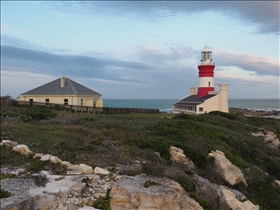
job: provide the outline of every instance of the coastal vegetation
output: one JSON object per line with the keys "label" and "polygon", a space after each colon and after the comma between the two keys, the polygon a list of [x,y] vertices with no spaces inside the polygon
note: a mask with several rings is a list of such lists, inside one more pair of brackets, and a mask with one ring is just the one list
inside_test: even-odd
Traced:
{"label": "coastal vegetation", "polygon": [[[112,171],[118,165],[132,165],[136,160],[142,163],[142,169],[122,171],[122,174],[135,175],[143,173],[160,177],[165,176],[176,181],[196,200],[206,209],[215,209],[214,205],[197,194],[195,190],[196,186],[186,174],[195,173],[214,183],[236,189],[243,193],[249,200],[258,205],[263,209],[279,209],[280,203],[280,188],[271,184],[275,180],[280,180],[280,148],[272,148],[266,145],[262,137],[256,137],[250,134],[266,130],[274,132],[280,139],[280,120],[260,117],[249,117],[233,113],[212,112],[208,114],[196,115],[179,114],[175,115],[166,113],[154,114],[121,114],[117,115],[101,114],[72,114],[34,107],[30,108],[10,108],[1,113],[1,140],[9,140],[28,145],[31,151],[53,155],[74,164],[85,163],[93,167],[110,167]],[[28,156],[23,156],[13,152],[5,146],[1,146],[1,167],[24,167],[29,171],[50,170],[55,174],[63,174],[66,170],[59,164],[54,164],[34,159],[32,153]],[[226,157],[243,172],[248,185],[238,184],[232,186],[219,178],[213,170],[214,159],[208,156],[209,152],[219,150],[225,153]],[[196,167],[193,173],[182,164],[171,161],[169,151],[171,145],[183,149],[185,155],[194,162]],[[105,198],[96,203],[96,207],[104,206],[108,207],[109,193]],[[149,182],[146,186],[147,188],[155,183]],[[1,189],[1,196],[6,195]],[[182,174],[182,170],[187,173]]]}

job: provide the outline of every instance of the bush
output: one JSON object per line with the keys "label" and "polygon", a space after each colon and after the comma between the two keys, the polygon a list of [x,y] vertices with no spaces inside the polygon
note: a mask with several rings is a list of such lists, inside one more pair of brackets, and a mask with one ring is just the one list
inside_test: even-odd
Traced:
{"label": "bush", "polygon": [[233,120],[238,120],[238,116],[230,113],[228,113],[217,111],[213,111],[208,114],[213,115],[219,115],[228,119]]}
{"label": "bush", "polygon": [[11,196],[11,193],[7,191],[5,191],[5,190],[0,188],[0,198],[6,198]]}
{"label": "bush", "polygon": [[173,177],[173,180],[177,182],[188,192],[196,191],[195,190],[195,185],[194,185],[189,177],[185,176],[182,175],[182,176]]}
{"label": "bush", "polygon": [[109,196],[111,189],[109,189],[106,191],[106,195],[105,197],[101,197],[97,198],[98,199],[94,202],[93,207],[96,208],[100,209],[101,210],[110,210],[110,196]]}
{"label": "bush", "polygon": [[46,120],[52,118],[56,116],[57,115],[50,110],[48,109],[41,109],[37,107],[32,107],[26,110],[26,115],[29,116],[34,120]]}
{"label": "bush", "polygon": [[191,192],[190,195],[190,197],[196,201],[202,206],[204,210],[214,210],[216,209],[207,199],[200,197],[197,193],[193,192]]}

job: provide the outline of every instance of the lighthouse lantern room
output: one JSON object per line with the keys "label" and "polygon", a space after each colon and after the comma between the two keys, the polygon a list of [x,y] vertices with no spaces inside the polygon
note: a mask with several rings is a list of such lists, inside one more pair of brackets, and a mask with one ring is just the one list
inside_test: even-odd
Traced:
{"label": "lighthouse lantern room", "polygon": [[197,97],[199,98],[208,95],[209,90],[210,91],[214,91],[214,70],[215,66],[213,62],[212,61],[212,52],[208,46],[206,44],[205,46],[201,53],[201,61],[198,66],[199,72],[199,83]]}

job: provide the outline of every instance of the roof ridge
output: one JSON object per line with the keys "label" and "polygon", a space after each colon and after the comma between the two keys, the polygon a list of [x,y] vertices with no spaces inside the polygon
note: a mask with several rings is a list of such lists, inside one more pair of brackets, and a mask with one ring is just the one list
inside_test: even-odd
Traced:
{"label": "roof ridge", "polygon": [[78,93],[76,89],[72,83],[71,79],[66,78],[67,81],[69,85],[75,94],[79,94]]}

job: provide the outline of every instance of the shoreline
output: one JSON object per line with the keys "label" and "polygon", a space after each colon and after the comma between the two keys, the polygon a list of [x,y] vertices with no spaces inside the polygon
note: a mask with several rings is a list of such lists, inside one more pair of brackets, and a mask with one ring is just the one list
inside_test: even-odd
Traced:
{"label": "shoreline", "polygon": [[272,118],[280,119],[280,110],[253,110],[242,108],[229,108],[229,111],[232,113],[238,114],[242,113],[242,115],[249,116],[256,116]]}

